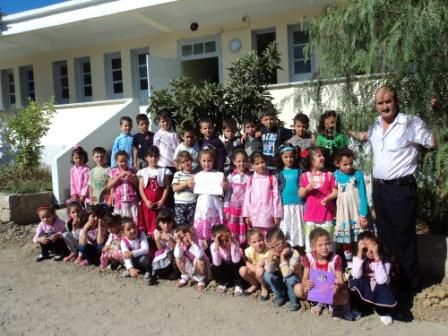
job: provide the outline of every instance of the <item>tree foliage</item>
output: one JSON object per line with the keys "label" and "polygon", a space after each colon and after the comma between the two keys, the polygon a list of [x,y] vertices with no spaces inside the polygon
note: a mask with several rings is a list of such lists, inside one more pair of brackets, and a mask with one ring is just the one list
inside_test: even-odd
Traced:
{"label": "tree foliage", "polygon": [[16,150],[16,163],[20,169],[33,169],[38,167],[40,163],[40,157],[43,146],[40,143],[41,139],[48,131],[50,127],[52,117],[55,112],[53,101],[43,103],[30,100],[28,105],[23,109],[16,111],[15,115],[9,118],[7,122],[9,133],[9,142]]}
{"label": "tree foliage", "polygon": [[226,118],[231,118],[241,124],[244,118],[250,117],[257,118],[263,107],[271,103],[272,97],[265,91],[273,72],[279,70],[280,56],[276,44],[272,42],[260,57],[253,51],[233,63],[229,68],[229,80],[226,85],[206,82],[196,85],[187,76],[171,80],[168,88],[154,92],[150,100],[148,111],[153,118],[163,109],[170,111],[174,118],[175,124],[179,125],[187,122],[195,126],[201,117],[208,117],[212,119],[218,132],[221,130],[222,120]]}
{"label": "tree foliage", "polygon": [[[400,108],[407,113],[420,115],[429,124],[437,135],[440,145],[437,152],[425,151],[421,156],[422,167],[419,176],[419,189],[420,197],[419,208],[420,219],[435,223],[440,221],[447,215],[446,202],[448,198],[448,120],[446,111],[448,107],[448,2],[443,0],[338,0],[324,10],[323,14],[310,20],[310,32],[311,48],[320,50],[322,66],[312,87],[317,107],[322,101],[322,97],[319,93],[322,89],[320,83],[329,78],[343,78],[339,99],[343,120],[351,129],[365,129],[373,120],[376,115],[373,104],[373,93],[378,86],[386,83],[397,88],[400,101]],[[437,97],[438,105],[432,107],[430,103],[432,97]],[[361,82],[358,75],[363,75]]]}

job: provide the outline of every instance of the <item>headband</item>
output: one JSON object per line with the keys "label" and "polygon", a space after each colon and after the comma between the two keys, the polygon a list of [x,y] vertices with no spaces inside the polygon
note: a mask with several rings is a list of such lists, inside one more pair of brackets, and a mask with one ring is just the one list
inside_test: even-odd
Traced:
{"label": "headband", "polygon": [[289,151],[294,151],[295,153],[295,148],[291,145],[282,145],[281,147],[280,145],[279,153],[282,154]]}

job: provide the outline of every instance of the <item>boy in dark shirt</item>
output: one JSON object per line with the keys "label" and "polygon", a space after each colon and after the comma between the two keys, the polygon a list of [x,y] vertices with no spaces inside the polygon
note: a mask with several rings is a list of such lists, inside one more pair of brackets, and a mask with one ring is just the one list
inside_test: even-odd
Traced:
{"label": "boy in dark shirt", "polygon": [[206,148],[214,150],[216,155],[216,160],[215,160],[213,169],[218,171],[223,172],[226,154],[224,146],[220,139],[214,134],[214,125],[211,119],[207,118],[204,118],[199,121],[200,131],[203,136],[203,138],[199,140],[199,147],[201,150]]}
{"label": "boy in dark shirt", "polygon": [[146,114],[138,114],[136,117],[136,121],[139,131],[140,132],[134,135],[132,144],[133,148],[133,161],[137,170],[147,167],[147,163],[145,160],[145,156],[147,149],[153,145],[154,133],[149,131],[149,120]]}
{"label": "boy in dark shirt", "polygon": [[239,136],[237,136],[238,129],[235,120],[225,119],[223,122],[223,135],[224,139],[223,142],[226,153],[226,156],[224,166],[224,173],[226,177],[233,171],[234,167],[232,160],[233,153],[239,149],[243,149],[243,145]]}
{"label": "boy in dark shirt", "polygon": [[262,152],[266,159],[268,169],[274,170],[275,168],[274,159],[277,153],[279,146],[283,144],[293,136],[293,131],[289,129],[284,128],[277,125],[278,120],[277,115],[275,109],[271,106],[267,106],[263,111],[261,117],[261,122],[263,126],[261,128]]}

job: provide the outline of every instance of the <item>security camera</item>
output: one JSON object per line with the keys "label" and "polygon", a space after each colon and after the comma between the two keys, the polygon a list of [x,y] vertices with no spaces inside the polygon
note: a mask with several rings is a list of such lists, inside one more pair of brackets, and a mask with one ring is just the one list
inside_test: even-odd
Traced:
{"label": "security camera", "polygon": [[191,31],[195,31],[197,30],[199,26],[197,22],[192,22],[194,23],[191,23],[190,27]]}

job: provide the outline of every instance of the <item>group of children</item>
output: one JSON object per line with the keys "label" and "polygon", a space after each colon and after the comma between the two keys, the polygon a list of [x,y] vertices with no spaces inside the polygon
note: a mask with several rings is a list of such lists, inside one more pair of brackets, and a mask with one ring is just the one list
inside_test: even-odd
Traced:
{"label": "group of children", "polygon": [[[163,111],[155,118],[160,128],[155,134],[149,131],[148,116],[141,114],[136,117],[139,133],[131,137],[132,119],[123,116],[120,121],[121,134],[116,138],[112,148],[111,168],[107,167],[106,150],[101,147],[94,148],[91,155],[96,165],[91,171],[87,166],[88,154],[79,146],[72,152],[71,195],[67,204],[68,220],[66,225],[56,216],[52,207],[44,206],[37,210],[41,220],[33,240],[42,247],[37,262],[49,257],[52,250],[55,260],[72,261],[80,265],[99,265],[101,269],[125,266],[124,276],[136,277],[141,273],[150,285],[157,284],[158,278],[177,279],[177,287],[183,287],[191,280],[197,283],[198,290],[204,291],[211,277],[217,282],[219,293],[234,287],[234,296],[249,295],[260,289],[260,300],[268,300],[270,291],[274,294],[274,306],[281,306],[287,302],[290,310],[297,311],[315,285],[310,276],[317,270],[333,273],[335,281],[332,286],[334,297],[329,307],[334,317],[355,320],[360,316],[351,309],[348,288],[366,303],[374,305],[383,322],[389,325],[392,321],[389,310],[397,304],[389,287],[391,266],[384,258],[379,240],[368,229],[368,207],[363,173],[353,168],[354,153],[347,148],[348,138],[341,131],[336,112],[328,111],[322,114],[316,138],[309,131],[309,121],[307,115],[299,114],[294,117],[294,131],[278,126],[275,111],[268,108],[262,113],[260,129],[255,120],[245,120],[241,137],[234,120],[223,121],[223,140],[216,136],[211,119],[200,119],[199,126],[202,137],[196,142],[195,129],[186,127],[181,131],[182,144],[173,128],[170,113]],[[220,183],[223,193],[195,193],[195,183],[215,172],[224,172]],[[317,301],[311,311],[318,316],[327,305]],[[343,272],[347,266],[352,272]]]}

